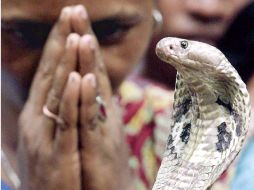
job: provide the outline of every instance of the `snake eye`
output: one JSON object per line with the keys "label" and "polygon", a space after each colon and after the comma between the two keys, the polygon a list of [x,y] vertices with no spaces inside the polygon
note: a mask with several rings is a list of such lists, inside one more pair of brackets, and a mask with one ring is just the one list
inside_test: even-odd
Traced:
{"label": "snake eye", "polygon": [[188,42],[185,40],[180,42],[182,48],[185,49],[188,47]]}

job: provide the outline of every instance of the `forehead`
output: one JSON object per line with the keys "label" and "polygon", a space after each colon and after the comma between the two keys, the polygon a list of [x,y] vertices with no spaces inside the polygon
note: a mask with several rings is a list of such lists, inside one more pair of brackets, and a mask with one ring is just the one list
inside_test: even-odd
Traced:
{"label": "forehead", "polygon": [[129,14],[138,12],[143,15],[146,11],[146,10],[150,8],[153,0],[2,0],[2,17],[7,19],[10,18],[16,18],[35,19],[42,20],[46,21],[47,20],[51,21],[57,18],[62,8],[66,6],[73,5],[81,4],[85,6],[92,20],[96,20],[104,17],[116,15],[123,13]]}

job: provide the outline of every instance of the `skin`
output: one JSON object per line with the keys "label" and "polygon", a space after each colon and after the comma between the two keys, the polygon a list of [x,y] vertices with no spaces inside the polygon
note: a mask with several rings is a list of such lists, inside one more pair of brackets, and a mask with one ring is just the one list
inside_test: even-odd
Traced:
{"label": "skin", "polygon": [[[128,166],[128,148],[125,142],[119,112],[111,98],[122,81],[134,68],[145,50],[153,30],[153,22],[151,14],[153,6],[152,1],[123,0],[120,4],[118,0],[97,0],[89,1],[84,0],[42,1],[26,0],[22,1],[10,0],[3,0],[2,19],[7,27],[2,31],[3,39],[2,65],[4,71],[16,81],[21,90],[15,93],[22,95],[25,103],[24,107],[13,104],[13,100],[6,95],[4,107],[7,113],[14,113],[11,118],[3,117],[3,132],[5,148],[11,158],[15,161],[15,150],[17,146],[16,142],[8,139],[16,139],[17,126],[19,130],[18,153],[18,165],[21,181],[21,189],[134,189],[132,180],[136,177],[131,175]],[[46,24],[53,27],[45,43],[31,43],[17,33],[7,29],[15,26],[18,20],[35,23],[37,28]],[[113,36],[107,34],[106,28],[94,31],[91,26],[100,21],[104,22],[110,18],[110,22],[120,18],[122,24],[127,25],[128,30],[120,28]],[[105,102],[108,116],[104,123],[97,118],[98,108],[95,98],[99,92]],[[57,122],[41,113],[44,105],[53,113],[57,114],[61,122]],[[104,40],[98,35],[98,31],[104,32]],[[45,26],[41,32],[46,33]],[[15,124],[19,117],[18,126]],[[29,96],[26,90],[30,89]],[[83,5],[69,6],[75,4]],[[12,127],[7,127],[12,123]]]}
{"label": "skin", "polygon": [[[127,35],[122,34],[119,38],[120,42],[116,42],[109,45],[104,45],[101,47],[101,51],[104,56],[104,61],[109,73],[109,76],[112,77],[111,82],[114,83],[113,89],[116,89],[123,79],[137,63],[142,55],[148,42],[148,40],[152,32],[152,28],[151,24],[152,20],[151,13],[152,3],[150,2],[141,3],[136,0],[123,0],[120,5],[116,0],[104,1],[100,1],[76,0],[52,1],[54,2],[44,1],[37,4],[37,1],[27,0],[21,2],[14,0],[9,1],[5,0],[3,3],[2,19],[7,20],[16,20],[20,19],[38,22],[45,22],[52,25],[57,19],[62,8],[65,6],[73,4],[81,4],[85,5],[88,12],[90,22],[105,20],[107,18],[114,18],[114,19],[122,17],[125,22],[129,19],[136,25],[131,28],[132,31],[128,31]],[[37,68],[39,56],[37,53],[41,53],[42,46],[37,49],[30,48],[21,43],[7,45],[8,41],[2,45],[6,45],[2,50],[8,49],[3,52],[3,62],[10,72],[19,79],[22,83],[27,85],[34,73],[34,69]],[[9,55],[13,48],[20,50],[14,55]],[[3,40],[17,40],[15,39],[9,39],[7,35]],[[141,31],[148,31],[144,34],[140,34]],[[142,37],[143,41],[136,41]],[[137,48],[133,49],[133,42]],[[18,46],[23,48],[14,48]],[[20,6],[17,8],[16,3]],[[127,50],[130,52],[126,55]],[[55,7],[52,11],[51,7]]]}
{"label": "skin", "polygon": [[165,18],[163,28],[163,34],[173,36],[185,38],[205,42],[211,44],[215,44],[222,36],[230,23],[235,16],[239,11],[250,0],[227,0],[223,1],[217,0],[204,0],[200,1],[190,0],[185,1],[169,0],[159,0],[158,3],[159,8],[161,11],[164,18]]}
{"label": "skin", "polygon": [[149,48],[147,56],[147,63],[143,72],[146,77],[151,78],[165,85],[171,89],[174,89],[175,80],[175,76],[176,72],[171,66],[164,64],[156,58],[154,51],[156,44],[161,38],[170,36],[199,41],[208,43],[212,45],[216,45],[216,44],[224,34],[230,24],[236,15],[250,0],[203,0],[199,1],[193,0],[158,0],[157,2],[159,10],[160,10],[164,19],[162,29],[162,31],[159,35],[155,36]]}

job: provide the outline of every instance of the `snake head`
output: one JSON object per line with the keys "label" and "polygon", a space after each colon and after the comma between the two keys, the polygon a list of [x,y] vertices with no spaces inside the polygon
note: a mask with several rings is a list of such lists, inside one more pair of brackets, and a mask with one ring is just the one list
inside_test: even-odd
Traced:
{"label": "snake head", "polygon": [[204,66],[216,69],[221,63],[223,59],[225,59],[224,55],[216,48],[210,45],[201,42],[183,39],[179,38],[167,37],[160,40],[157,44],[156,49],[156,53],[159,58],[163,61],[170,64],[175,67],[180,72],[183,68],[188,69],[203,70]]}
{"label": "snake head", "polygon": [[168,38],[164,38],[157,43],[156,49],[156,53],[157,55],[161,60],[166,62],[169,63],[175,67],[176,67],[181,64],[186,60],[188,59],[188,54],[190,50],[191,46],[191,41],[185,40],[185,39],[166,37]]}

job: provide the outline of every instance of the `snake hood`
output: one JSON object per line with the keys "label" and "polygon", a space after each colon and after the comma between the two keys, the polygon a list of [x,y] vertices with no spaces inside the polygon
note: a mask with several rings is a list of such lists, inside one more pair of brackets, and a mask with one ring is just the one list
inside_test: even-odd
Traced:
{"label": "snake hood", "polygon": [[248,129],[250,118],[250,104],[249,95],[245,85],[236,71],[221,52],[216,48],[205,43],[175,38],[164,38],[157,45],[156,52],[159,58],[175,67],[177,71],[174,99],[174,109],[172,119],[174,124],[171,126],[164,156],[154,185],[153,190],[205,190],[212,185],[235,158],[241,149]]}

